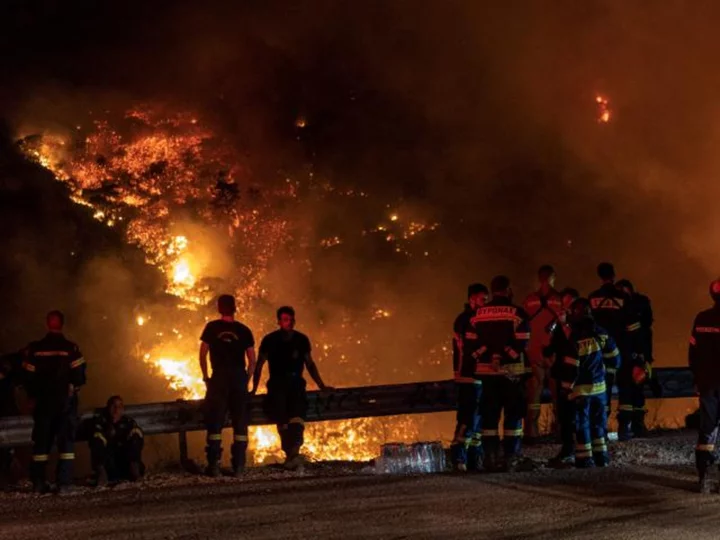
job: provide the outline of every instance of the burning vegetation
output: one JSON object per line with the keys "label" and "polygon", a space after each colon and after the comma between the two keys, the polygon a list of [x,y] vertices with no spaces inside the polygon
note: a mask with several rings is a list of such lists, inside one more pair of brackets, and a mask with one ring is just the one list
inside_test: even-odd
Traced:
{"label": "burning vegetation", "polygon": [[[232,291],[236,296],[241,319],[252,328],[258,341],[262,334],[273,329],[273,272],[275,265],[290,265],[297,273],[311,273],[319,253],[341,249],[348,241],[386,243],[395,258],[429,257],[430,249],[421,239],[439,228],[439,223],[404,216],[366,194],[339,188],[310,176],[304,180],[285,178],[260,184],[252,176],[242,158],[191,113],[169,113],[152,107],[130,110],[120,118],[90,116],[87,122],[61,135],[49,132],[22,138],[22,150],[68,186],[73,202],[88,207],[94,218],[111,227],[120,228],[126,241],[142,250],[147,261],[164,275],[166,302],[152,302],[136,308],[133,357],[184,399],[202,399],[205,389],[197,360],[197,336],[204,323],[214,316],[214,300],[220,293]],[[372,302],[365,310],[343,309],[331,325],[321,316],[316,320],[304,320],[302,326],[313,340],[314,356],[333,385],[378,384],[377,367],[366,359],[373,356],[370,336],[389,331],[381,327],[398,311]],[[389,440],[412,440],[418,435],[417,421],[411,418],[361,419],[308,426],[304,450],[311,459],[365,460],[377,454],[378,445]],[[379,223],[351,233],[347,229],[318,232],[299,220],[294,210],[300,203],[341,200],[363,206],[367,215],[377,215]],[[257,463],[266,462],[280,455],[279,440],[273,427],[252,427],[250,448]],[[445,362],[447,347],[431,347],[417,365],[439,365]]]}

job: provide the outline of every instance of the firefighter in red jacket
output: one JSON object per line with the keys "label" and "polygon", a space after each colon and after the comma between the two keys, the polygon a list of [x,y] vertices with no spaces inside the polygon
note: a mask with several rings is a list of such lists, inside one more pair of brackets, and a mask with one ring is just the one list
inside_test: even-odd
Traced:
{"label": "firefighter in red jacket", "polygon": [[711,282],[710,294],[714,304],[711,308],[700,312],[696,317],[693,324],[688,355],[689,366],[694,375],[695,385],[699,394],[700,410],[700,424],[695,454],[699,480],[699,489],[701,493],[707,493],[711,490],[707,471],[715,461],[715,448],[718,426],[720,422],[720,279]]}
{"label": "firefighter in red jacket", "polygon": [[556,394],[555,382],[550,374],[551,362],[543,354],[543,349],[549,345],[551,336],[550,330],[557,321],[562,310],[562,300],[560,295],[554,288],[556,273],[551,265],[543,265],[538,271],[539,289],[528,296],[523,303],[523,307],[529,318],[530,324],[531,338],[528,344],[527,354],[532,373],[527,382],[526,393],[528,410],[525,421],[525,442],[536,442],[540,435],[539,426],[539,420],[541,409],[541,396],[545,387],[549,387],[554,399]]}

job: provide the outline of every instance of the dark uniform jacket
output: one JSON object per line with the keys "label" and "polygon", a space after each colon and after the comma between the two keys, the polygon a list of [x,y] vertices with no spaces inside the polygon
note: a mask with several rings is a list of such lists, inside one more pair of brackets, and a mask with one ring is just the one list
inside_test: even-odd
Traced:
{"label": "dark uniform jacket", "polygon": [[62,333],[49,332],[43,339],[31,343],[24,352],[22,367],[26,377],[26,387],[30,396],[34,398],[38,403],[45,403],[57,405],[67,402],[69,385],[72,384],[77,388],[85,384],[86,380],[85,373],[86,364],[78,346],[64,337]]}
{"label": "dark uniform jacket", "polygon": [[94,421],[93,437],[100,440],[105,446],[112,447],[122,446],[135,437],[143,439],[143,432],[133,418],[123,415],[117,423],[113,423],[111,417],[104,412],[95,416]]}
{"label": "dark uniform jacket", "polygon": [[606,394],[606,368],[617,369],[620,365],[620,353],[613,339],[606,330],[598,326],[591,320],[586,320],[572,326],[570,335],[564,348],[562,360],[564,366],[561,386],[566,392],[571,392],[570,397],[600,395]]}
{"label": "dark uniform jacket", "polygon": [[634,361],[639,364],[639,357],[634,357],[633,353],[642,353],[639,335],[641,324],[637,315],[634,311],[630,297],[618,289],[611,283],[607,283],[589,295],[592,313],[596,324],[608,332],[625,356],[622,360],[629,365]]}
{"label": "dark uniform jacket", "polygon": [[693,373],[696,386],[702,391],[720,388],[720,303],[710,309],[700,312],[696,317],[693,325],[688,356],[689,366]]}
{"label": "dark uniform jacket", "polygon": [[471,319],[471,323],[478,337],[475,348],[471,355],[475,363],[475,376],[495,376],[500,375],[521,376],[531,372],[526,356],[526,349],[530,336],[528,316],[523,309],[512,304],[507,297],[495,297],[486,305],[478,309],[476,315]]}
{"label": "dark uniform jacket", "polygon": [[475,360],[470,355],[476,350],[477,334],[471,323],[471,319],[475,316],[476,310],[472,309],[467,303],[463,312],[456,317],[453,327],[454,334],[453,345],[453,369],[455,381],[459,383],[474,383]]}
{"label": "dark uniform jacket", "polygon": [[650,299],[646,296],[639,293],[634,293],[631,297],[631,305],[637,319],[640,323],[640,328],[638,331],[638,336],[640,351],[643,354],[645,361],[652,363],[653,359],[653,343],[652,345],[653,333],[652,328],[654,320]]}

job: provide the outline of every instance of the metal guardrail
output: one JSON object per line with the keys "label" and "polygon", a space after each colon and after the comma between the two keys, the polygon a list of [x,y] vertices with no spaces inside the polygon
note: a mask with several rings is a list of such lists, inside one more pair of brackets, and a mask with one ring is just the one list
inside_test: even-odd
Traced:
{"label": "metal guardrail", "polygon": [[[307,421],[312,422],[395,415],[443,412],[456,410],[455,385],[452,380],[441,381],[336,389],[329,392],[308,392],[308,408]],[[181,456],[186,456],[186,432],[204,430],[202,408],[203,400],[189,401],[180,401],[126,406],[126,414],[134,418],[147,435],[179,433],[180,437]],[[687,368],[656,368],[655,373],[664,398],[695,397],[692,374]],[[19,447],[31,444],[32,418],[28,416],[0,418],[0,447]],[[272,423],[264,411],[263,405],[264,395],[256,395],[249,400],[249,425],[267,425]],[[88,436],[87,424],[99,410],[82,415],[78,440],[86,440]],[[647,397],[654,397],[647,386],[645,392]],[[549,403],[549,395],[544,395],[544,401]]]}

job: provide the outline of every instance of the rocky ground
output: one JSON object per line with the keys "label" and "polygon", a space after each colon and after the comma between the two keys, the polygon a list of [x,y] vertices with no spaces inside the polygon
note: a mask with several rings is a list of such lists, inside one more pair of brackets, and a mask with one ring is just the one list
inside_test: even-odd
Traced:
{"label": "rocky ground", "polygon": [[[270,467],[250,469],[243,479],[226,478],[210,479],[177,471],[152,472],[143,482],[100,489],[82,488],[71,496],[33,496],[25,485],[0,496],[0,538],[309,538],[457,538],[464,535],[489,538],[673,538],[717,538],[720,527],[720,495],[702,496],[695,493],[692,434],[676,432],[613,446],[613,465],[607,469],[557,471],[541,467],[532,472],[509,474],[444,474],[409,476],[374,475],[368,464],[322,463],[309,465],[304,473],[291,473]],[[555,452],[556,446],[528,448],[528,454],[540,463]]]}

